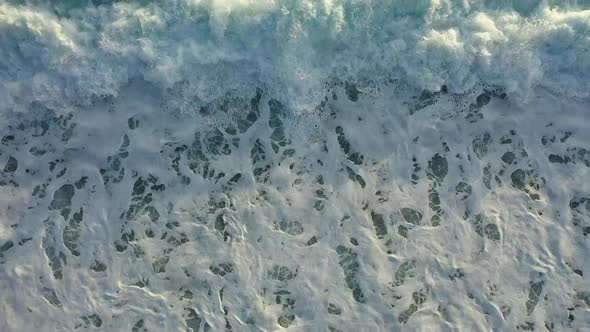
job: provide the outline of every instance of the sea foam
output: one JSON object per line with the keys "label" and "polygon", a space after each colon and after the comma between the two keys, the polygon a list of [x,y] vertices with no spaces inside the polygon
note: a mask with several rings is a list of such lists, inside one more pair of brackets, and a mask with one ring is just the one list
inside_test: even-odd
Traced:
{"label": "sea foam", "polygon": [[[511,96],[527,99],[537,87],[561,95],[584,98],[588,96],[590,12],[585,1],[409,1],[404,0],[388,1],[185,1],[163,0],[130,2],[74,1],[57,4],[40,1],[11,1],[0,5],[0,23],[2,27],[0,87],[4,109],[23,111],[23,106],[35,101],[51,108],[69,109],[79,104],[86,105],[98,96],[116,96],[121,88],[134,78],[146,79],[162,90],[171,89],[195,105],[220,97],[230,89],[244,95],[252,84],[265,85],[300,110],[311,110],[323,97],[322,86],[332,77],[357,80],[400,79],[416,88],[437,91],[444,85],[454,93],[462,93],[482,83],[502,86]],[[181,112],[194,113],[195,107],[179,106]]]}
{"label": "sea foam", "polygon": [[580,331],[590,325],[589,241],[590,224],[590,124],[588,120],[590,73],[590,5],[589,1],[522,0],[256,1],[239,0],[83,1],[6,1],[0,3],[0,310],[0,331],[355,331]]}

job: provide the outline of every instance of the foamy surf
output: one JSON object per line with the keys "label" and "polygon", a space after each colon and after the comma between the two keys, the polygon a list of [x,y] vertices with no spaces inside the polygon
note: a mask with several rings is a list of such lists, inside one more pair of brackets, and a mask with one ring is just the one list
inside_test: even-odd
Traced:
{"label": "foamy surf", "polygon": [[590,218],[590,145],[588,107],[590,80],[590,12],[586,1],[70,1],[57,4],[41,1],[6,1],[0,5],[0,106],[3,131],[0,148],[0,331],[83,331],[413,331],[580,331],[590,324],[589,250]]}

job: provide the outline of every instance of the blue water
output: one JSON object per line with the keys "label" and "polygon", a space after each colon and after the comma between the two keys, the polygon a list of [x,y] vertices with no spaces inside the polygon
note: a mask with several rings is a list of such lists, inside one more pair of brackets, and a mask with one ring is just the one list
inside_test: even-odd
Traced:
{"label": "blue water", "polygon": [[590,243],[590,120],[590,0],[244,0],[72,1],[6,0],[0,4],[0,331],[364,331],[584,331],[590,324]]}

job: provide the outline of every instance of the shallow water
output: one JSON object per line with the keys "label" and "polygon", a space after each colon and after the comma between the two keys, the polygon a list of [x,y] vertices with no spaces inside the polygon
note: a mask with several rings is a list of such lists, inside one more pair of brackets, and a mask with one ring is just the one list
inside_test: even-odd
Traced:
{"label": "shallow water", "polygon": [[590,325],[589,240],[590,232],[590,101],[590,12],[585,1],[366,1],[163,1],[80,1],[49,5],[41,1],[12,1],[0,4],[0,223],[0,331],[416,331],[583,331]]}

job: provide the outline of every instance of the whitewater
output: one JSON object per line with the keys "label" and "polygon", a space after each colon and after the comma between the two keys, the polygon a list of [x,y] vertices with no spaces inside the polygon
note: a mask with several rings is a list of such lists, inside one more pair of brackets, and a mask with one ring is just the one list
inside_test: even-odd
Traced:
{"label": "whitewater", "polygon": [[116,0],[0,0],[0,331],[330,331],[590,331],[590,8],[589,0]]}

